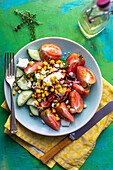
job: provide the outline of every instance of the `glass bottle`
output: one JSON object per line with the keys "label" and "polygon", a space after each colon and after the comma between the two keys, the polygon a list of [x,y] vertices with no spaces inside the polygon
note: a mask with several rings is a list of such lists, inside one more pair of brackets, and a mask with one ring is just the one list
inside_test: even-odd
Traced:
{"label": "glass bottle", "polygon": [[113,3],[109,0],[93,0],[92,3],[88,4],[83,10],[80,15],[78,22],[78,24],[82,32],[87,39],[89,39],[97,35],[98,34],[105,28],[106,24],[109,19],[109,15],[110,15],[112,11],[108,10],[111,8],[112,4]]}

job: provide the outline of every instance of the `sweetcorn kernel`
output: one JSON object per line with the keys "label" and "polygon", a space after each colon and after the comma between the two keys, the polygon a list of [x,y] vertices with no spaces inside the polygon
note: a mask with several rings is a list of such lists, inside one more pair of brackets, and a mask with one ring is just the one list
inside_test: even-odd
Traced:
{"label": "sweetcorn kernel", "polygon": [[41,69],[43,67],[39,66],[38,65],[37,69]]}
{"label": "sweetcorn kernel", "polygon": [[33,116],[32,112],[31,114],[30,112],[30,116]]}
{"label": "sweetcorn kernel", "polygon": [[59,101],[55,99],[54,101],[53,99],[53,102],[57,102]]}
{"label": "sweetcorn kernel", "polygon": [[33,81],[33,79],[34,78],[30,77],[30,81]]}
{"label": "sweetcorn kernel", "polygon": [[52,112],[55,113],[56,113],[56,111],[53,107],[52,109]]}
{"label": "sweetcorn kernel", "polygon": [[55,88],[55,94],[58,94],[58,92]]}
{"label": "sweetcorn kernel", "polygon": [[17,87],[16,85],[15,90],[18,91],[19,89],[18,85]]}
{"label": "sweetcorn kernel", "polygon": [[56,62],[53,60],[52,59],[50,63],[53,64]]}
{"label": "sweetcorn kernel", "polygon": [[57,76],[54,76],[53,79],[56,80],[57,80]]}
{"label": "sweetcorn kernel", "polygon": [[43,100],[40,98],[36,100],[39,102],[41,102]]}
{"label": "sweetcorn kernel", "polygon": [[44,89],[44,86],[41,86],[41,89]]}
{"label": "sweetcorn kernel", "polygon": [[67,107],[69,110],[71,106],[69,105],[67,105]]}
{"label": "sweetcorn kernel", "polygon": [[34,101],[34,104],[37,105],[40,103],[38,101]]}
{"label": "sweetcorn kernel", "polygon": [[36,89],[36,93],[41,93],[41,90],[40,89]]}
{"label": "sweetcorn kernel", "polygon": [[56,106],[57,107],[61,104],[59,103],[57,103]]}
{"label": "sweetcorn kernel", "polygon": [[60,117],[56,116],[56,119],[57,121],[60,120]]}
{"label": "sweetcorn kernel", "polygon": [[46,97],[45,98],[44,96],[43,101],[46,101]]}
{"label": "sweetcorn kernel", "polygon": [[32,94],[32,98],[36,97],[34,96],[36,95]]}
{"label": "sweetcorn kernel", "polygon": [[52,67],[51,72],[54,72],[54,69]]}
{"label": "sweetcorn kernel", "polygon": [[62,72],[65,73],[67,71],[63,69]]}
{"label": "sweetcorn kernel", "polygon": [[43,99],[45,96],[45,94],[43,92],[42,95]]}
{"label": "sweetcorn kernel", "polygon": [[49,96],[49,92],[47,91],[44,92],[46,96]]}
{"label": "sweetcorn kernel", "polygon": [[56,63],[56,64],[60,64],[61,62],[61,60],[57,60]]}
{"label": "sweetcorn kernel", "polygon": [[38,89],[41,89],[41,86],[38,86]]}
{"label": "sweetcorn kernel", "polygon": [[45,66],[48,65],[48,62],[44,61],[43,63]]}
{"label": "sweetcorn kernel", "polygon": [[40,76],[40,80],[43,80],[45,78],[42,76]]}
{"label": "sweetcorn kernel", "polygon": [[48,82],[45,84],[49,87],[50,86],[50,82]]}
{"label": "sweetcorn kernel", "polygon": [[40,92],[38,95],[37,93],[37,97],[41,97],[41,96]]}
{"label": "sweetcorn kernel", "polygon": [[62,95],[66,93],[65,92],[64,90],[60,90],[60,92]]}
{"label": "sweetcorn kernel", "polygon": [[59,84],[57,84],[56,87],[57,89],[63,87]]}
{"label": "sweetcorn kernel", "polygon": [[45,90],[40,90],[41,93],[45,92],[43,91]]}
{"label": "sweetcorn kernel", "polygon": [[46,82],[43,82],[43,86],[46,86]]}
{"label": "sweetcorn kernel", "polygon": [[47,66],[44,66],[43,70],[44,68],[45,72],[47,70]]}
{"label": "sweetcorn kernel", "polygon": [[40,85],[40,82],[38,80],[37,85]]}
{"label": "sweetcorn kernel", "polygon": [[54,92],[54,88],[51,88],[50,91],[53,92]]}
{"label": "sweetcorn kernel", "polygon": [[33,66],[33,62],[31,61],[29,61],[29,65],[32,66]]}
{"label": "sweetcorn kernel", "polygon": [[13,91],[13,95],[16,95],[16,91]]}
{"label": "sweetcorn kernel", "polygon": [[49,64],[47,68],[49,71],[51,68]]}

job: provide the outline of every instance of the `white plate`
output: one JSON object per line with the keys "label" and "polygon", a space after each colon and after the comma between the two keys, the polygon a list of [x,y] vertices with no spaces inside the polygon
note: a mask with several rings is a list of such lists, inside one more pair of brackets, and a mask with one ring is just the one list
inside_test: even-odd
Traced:
{"label": "white plate", "polygon": [[[18,61],[18,58],[26,58],[30,59],[27,53],[27,49],[34,49],[38,50],[43,44],[48,43],[53,43],[59,46],[64,54],[66,53],[68,55],[64,55],[63,54],[62,59],[66,59],[70,52],[71,53],[77,53],[81,55],[85,58],[86,64],[85,62],[85,66],[92,70],[96,76],[97,80],[97,81],[93,86],[92,84],[91,90],[89,95],[84,101],[87,106],[87,108],[83,110],[80,114],[75,114],[75,122],[71,123],[69,127],[60,127],[59,131],[54,130],[48,126],[43,124],[40,117],[31,117],[29,114],[29,110],[28,106],[24,105],[23,107],[18,107],[17,102],[16,104],[17,96],[18,95],[14,96],[14,101],[16,118],[23,126],[32,131],[39,134],[43,135],[52,136],[56,136],[65,135],[77,130],[83,126],[92,118],[96,111],[99,105],[101,99],[102,93],[102,78],[100,70],[95,60],[91,54],[83,47],[79,44],[75,42],[68,39],[56,37],[49,37],[47,38],[43,38],[32,42],[25,46],[21,49],[19,51],[15,56],[15,68]],[[11,101],[10,96],[10,90],[8,85],[4,81],[4,88],[6,100],[9,107],[10,108]]]}

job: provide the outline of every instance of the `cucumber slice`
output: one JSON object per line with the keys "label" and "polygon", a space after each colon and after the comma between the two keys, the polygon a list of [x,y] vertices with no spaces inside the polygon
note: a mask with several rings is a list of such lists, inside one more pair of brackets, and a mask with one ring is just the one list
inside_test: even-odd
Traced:
{"label": "cucumber slice", "polygon": [[19,68],[17,68],[16,73],[16,78],[19,78],[23,76],[24,72]]}
{"label": "cucumber slice", "polygon": [[27,101],[26,105],[34,106],[33,105],[33,104],[35,100],[32,98],[31,98]]}
{"label": "cucumber slice", "polygon": [[24,75],[17,81],[17,85],[18,85],[20,89],[25,90],[31,89],[30,84],[31,82],[27,80],[25,76]]}
{"label": "cucumber slice", "polygon": [[33,106],[29,106],[29,108],[32,114],[36,116],[39,116],[39,112],[37,108]]}
{"label": "cucumber slice", "polygon": [[61,60],[60,67],[60,68],[64,68],[68,67],[68,62],[66,60]]}
{"label": "cucumber slice", "polygon": [[17,100],[18,107],[19,106],[21,106],[25,104],[30,97],[31,99],[31,97],[33,93],[33,91],[29,90],[25,90],[27,91],[23,91],[18,95]]}
{"label": "cucumber slice", "polygon": [[29,49],[27,51],[30,57],[35,60],[37,61],[41,61],[41,59],[37,50]]}

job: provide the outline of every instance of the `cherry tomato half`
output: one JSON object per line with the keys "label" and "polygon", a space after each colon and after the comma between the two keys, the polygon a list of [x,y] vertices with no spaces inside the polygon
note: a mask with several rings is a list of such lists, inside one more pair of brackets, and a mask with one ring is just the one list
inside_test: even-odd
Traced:
{"label": "cherry tomato half", "polygon": [[86,89],[81,86],[80,84],[74,83],[73,84],[73,89],[77,91],[82,97],[83,98],[84,98],[88,97],[90,90],[91,89]]}
{"label": "cherry tomato half", "polygon": [[57,45],[49,43],[42,45],[40,49],[40,58],[44,61],[45,60],[49,62],[51,60],[55,60],[56,61],[60,59],[62,55],[62,51],[61,51],[60,47],[57,46]]}
{"label": "cherry tomato half", "polygon": [[60,127],[60,120],[56,120],[56,118],[54,114],[52,113],[50,108],[48,109],[47,109],[42,112],[41,113],[41,117],[47,125],[56,130],[58,130]]}
{"label": "cherry tomato half", "polygon": [[90,85],[94,84],[96,81],[96,77],[94,73],[88,68],[83,66],[78,66],[77,69],[77,78],[80,82],[81,85],[85,88]]}
{"label": "cherry tomato half", "polygon": [[74,121],[74,115],[72,115],[69,111],[69,110],[64,102],[62,102],[56,109],[57,113],[64,119],[68,121],[73,123]]}
{"label": "cherry tomato half", "polygon": [[71,106],[75,111],[72,113],[78,113],[82,112],[82,111],[84,107],[84,102],[80,94],[76,91],[71,91],[69,97],[69,102]]}
{"label": "cherry tomato half", "polygon": [[41,66],[42,68],[44,64],[42,63],[44,62],[42,62],[36,61],[38,62],[34,62],[32,66],[29,64],[27,66],[24,70],[25,73],[30,74],[28,73],[33,73],[35,70],[36,72],[38,68],[36,67]]}
{"label": "cherry tomato half", "polygon": [[[67,66],[67,72],[68,76],[73,77],[75,76],[75,72],[77,68],[77,66],[82,65],[80,66],[84,66],[85,62],[85,60],[81,55],[74,53],[73,53],[69,55],[66,60],[68,62],[69,66],[68,68]],[[72,74],[73,72],[73,76]]]}

